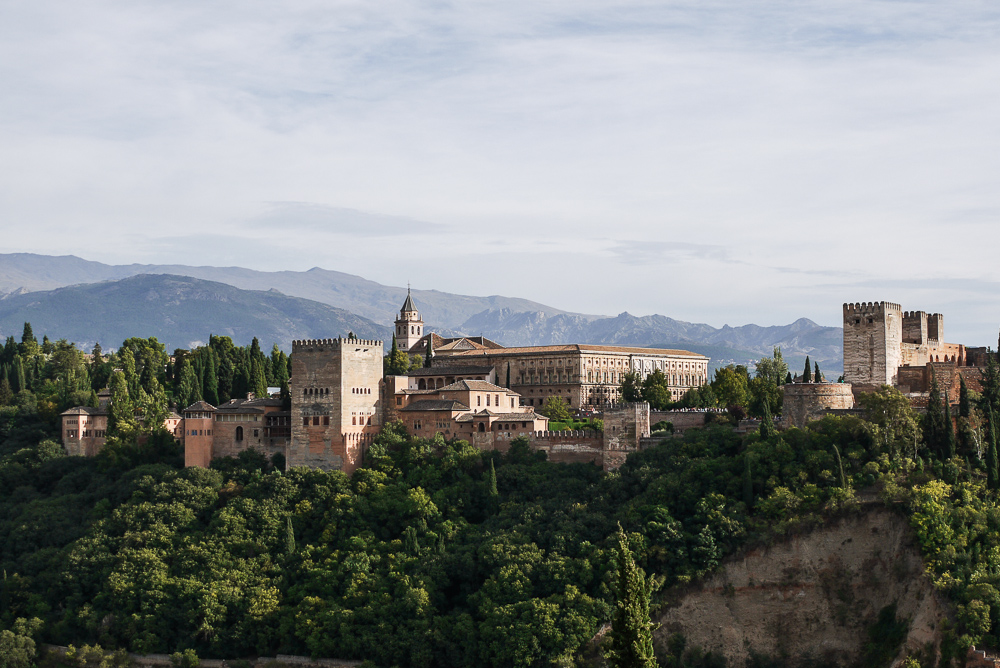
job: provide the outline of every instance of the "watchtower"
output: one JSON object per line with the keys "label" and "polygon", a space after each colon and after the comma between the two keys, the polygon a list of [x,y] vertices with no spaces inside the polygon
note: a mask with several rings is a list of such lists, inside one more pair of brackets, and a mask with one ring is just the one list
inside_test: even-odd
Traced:
{"label": "watchtower", "polygon": [[843,304],[844,358],[844,380],[857,386],[895,385],[897,371],[902,362],[903,313],[899,304],[886,302]]}
{"label": "watchtower", "polygon": [[382,377],[383,345],[381,341],[347,338],[300,340],[292,342],[291,411],[292,434],[287,460],[287,467],[306,466],[328,470],[342,470],[351,474],[360,464],[363,453],[379,430],[381,409],[379,384]]}
{"label": "watchtower", "polygon": [[395,322],[395,332],[398,348],[404,351],[410,351],[423,336],[423,329],[424,323],[421,319],[419,313],[415,307],[408,288],[407,297]]}

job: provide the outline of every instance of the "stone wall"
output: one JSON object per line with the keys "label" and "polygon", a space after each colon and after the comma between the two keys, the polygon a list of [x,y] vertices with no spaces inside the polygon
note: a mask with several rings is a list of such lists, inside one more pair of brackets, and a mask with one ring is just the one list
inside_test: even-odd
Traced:
{"label": "stone wall", "polygon": [[851,383],[795,383],[782,386],[783,393],[782,426],[804,428],[809,421],[820,419],[829,409],[841,410],[851,409],[855,406]]}
{"label": "stone wall", "polygon": [[638,449],[640,439],[650,436],[650,411],[649,404],[645,402],[608,405],[604,410],[603,414],[605,449],[615,451],[634,451]]}
{"label": "stone wall", "polygon": [[293,340],[291,391],[292,398],[291,439],[287,460],[288,467],[305,466],[327,470],[342,470],[350,474],[360,465],[362,454],[380,427],[381,419],[380,384],[382,377],[382,341],[355,339]]}
{"label": "stone wall", "polygon": [[858,385],[875,387],[886,384],[894,384],[897,370],[902,361],[903,313],[900,305],[888,302],[843,304],[844,348],[844,377],[847,382]]}
{"label": "stone wall", "polygon": [[695,429],[704,427],[711,413],[705,412],[683,411],[650,411],[650,426],[654,425],[662,421],[670,422],[673,425],[675,434],[681,434],[690,429]]}

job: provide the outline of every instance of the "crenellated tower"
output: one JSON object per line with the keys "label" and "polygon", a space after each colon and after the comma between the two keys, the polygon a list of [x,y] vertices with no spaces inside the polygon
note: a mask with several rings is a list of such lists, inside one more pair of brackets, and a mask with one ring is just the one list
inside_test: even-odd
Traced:
{"label": "crenellated tower", "polygon": [[[856,386],[867,386],[894,385],[903,356],[902,347],[904,327],[902,310],[899,304],[887,302],[863,302],[859,303],[844,303],[843,308],[844,355],[844,380]],[[910,336],[920,335],[911,330]]]}

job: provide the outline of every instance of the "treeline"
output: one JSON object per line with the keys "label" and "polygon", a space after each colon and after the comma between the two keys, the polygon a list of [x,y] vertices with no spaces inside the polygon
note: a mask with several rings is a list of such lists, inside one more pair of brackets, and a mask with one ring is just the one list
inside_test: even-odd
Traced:
{"label": "treeline", "polygon": [[[53,342],[46,335],[39,344],[29,323],[25,323],[20,342],[9,335],[0,351],[0,406],[16,406],[50,420],[72,406],[98,406],[98,392],[106,389],[118,392],[119,406],[156,414],[160,405],[183,408],[202,399],[216,406],[251,393],[258,397],[267,396],[267,387],[278,387],[287,398],[291,367],[290,358],[274,344],[269,356],[263,353],[256,337],[249,346],[237,346],[226,336],[210,336],[209,344],[192,350],[176,349],[171,357],[156,338],[129,338],[112,354],[106,354],[98,343],[88,357],[73,344],[63,339]],[[127,395],[128,402],[121,401]]]}
{"label": "treeline", "polygon": [[[234,657],[283,653],[370,660],[378,666],[518,666],[573,665],[600,626],[609,620],[615,589],[613,551],[618,523],[625,529],[638,564],[668,585],[696,580],[745,543],[801,523],[821,523],[825,514],[851,505],[854,488],[870,486],[900,470],[883,447],[878,428],[859,418],[828,418],[803,431],[741,436],[717,425],[633,455],[618,472],[608,475],[593,465],[552,465],[518,439],[507,454],[479,451],[465,442],[411,438],[398,423],[382,431],[355,476],[309,469],[277,470],[255,452],[213,462],[211,469],[182,469],[168,451],[126,461],[109,454],[87,459],[65,458],[54,442],[11,448],[0,440],[0,566],[8,573],[0,588],[0,625],[13,630],[18,619],[41,620],[36,639],[59,644],[88,643],[140,652],[193,651],[203,657]],[[716,663],[677,663],[671,648],[661,648],[661,665],[720,665]],[[946,465],[922,451],[924,476]],[[962,475],[978,480],[978,469]]]}
{"label": "treeline", "polygon": [[775,348],[771,357],[765,357],[758,361],[753,376],[745,365],[732,365],[717,370],[713,379],[699,387],[690,388],[677,402],[672,399],[671,386],[666,375],[658,369],[643,378],[636,372],[625,373],[620,387],[623,401],[647,401],[653,410],[672,410],[682,408],[724,408],[739,419],[748,415],[759,418],[781,413],[783,395],[781,386],[792,380],[786,363],[779,348]]}

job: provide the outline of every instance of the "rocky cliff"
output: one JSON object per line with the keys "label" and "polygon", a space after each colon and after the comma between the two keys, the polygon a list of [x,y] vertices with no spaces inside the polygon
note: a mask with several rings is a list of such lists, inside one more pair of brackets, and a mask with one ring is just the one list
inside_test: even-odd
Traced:
{"label": "rocky cliff", "polygon": [[882,509],[843,519],[805,535],[795,536],[767,548],[753,549],[726,562],[714,575],[695,586],[669,593],[670,600],[653,619],[660,624],[654,636],[657,646],[665,646],[671,635],[681,632],[689,645],[724,654],[728,666],[744,666],[752,651],[772,657],[784,657],[789,666],[810,659],[817,665],[851,666],[858,659],[868,638],[867,631],[883,608],[896,603],[898,618],[909,619],[909,631],[900,654],[937,649],[946,610],[923,571],[923,565],[904,518]]}

